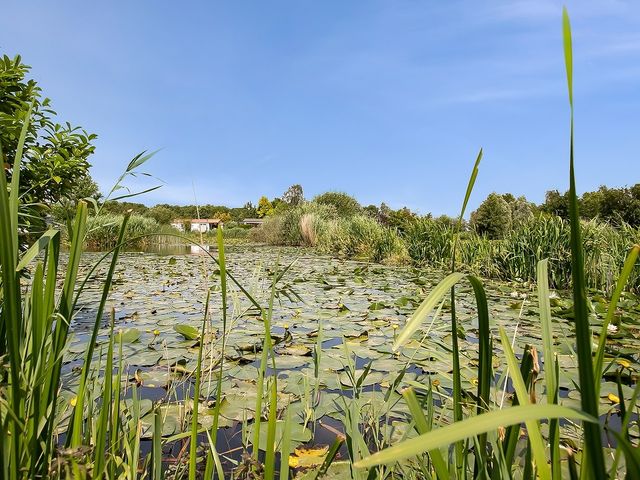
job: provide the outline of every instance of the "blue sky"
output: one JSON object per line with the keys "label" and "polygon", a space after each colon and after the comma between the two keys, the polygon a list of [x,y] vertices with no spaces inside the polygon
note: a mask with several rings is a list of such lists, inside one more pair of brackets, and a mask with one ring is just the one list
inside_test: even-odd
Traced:
{"label": "blue sky", "polygon": [[[92,173],[104,190],[110,186],[132,156],[142,150],[162,149],[145,169],[165,182],[161,189],[143,198],[144,203],[194,203],[194,184],[198,202],[239,206],[262,195],[279,196],[292,183],[302,183],[307,198],[330,189],[352,193],[364,204],[385,202],[395,208],[405,205],[421,213],[457,213],[478,148],[486,152],[471,203],[473,209],[490,191],[510,192],[540,203],[546,190],[568,187],[568,110],[561,40],[561,1],[272,1],[116,1],[112,2],[8,0],[0,18],[0,53],[21,54],[61,117],[99,135]],[[580,190],[591,190],[602,184],[617,186],[639,182],[637,153],[640,149],[640,6],[636,1],[567,1],[574,32],[574,70],[576,117],[576,157]]]}

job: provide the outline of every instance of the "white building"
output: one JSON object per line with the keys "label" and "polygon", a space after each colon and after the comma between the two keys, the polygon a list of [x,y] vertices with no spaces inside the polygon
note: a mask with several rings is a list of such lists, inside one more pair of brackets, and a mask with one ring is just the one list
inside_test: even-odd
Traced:
{"label": "white building", "polygon": [[182,232],[186,231],[185,230],[185,220],[178,219],[174,219],[170,224],[172,227]]}
{"label": "white building", "polygon": [[223,222],[219,219],[193,219],[190,221],[191,225],[191,232],[200,232],[205,233],[215,229]]}

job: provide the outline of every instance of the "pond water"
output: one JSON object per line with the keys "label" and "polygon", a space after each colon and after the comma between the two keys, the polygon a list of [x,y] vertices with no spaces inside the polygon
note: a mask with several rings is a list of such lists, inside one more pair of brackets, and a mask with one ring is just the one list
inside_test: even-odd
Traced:
{"label": "pond water", "polygon": [[[450,307],[446,301],[439,316],[396,354],[391,351],[393,340],[410,315],[444,274],[438,271],[383,266],[320,256],[304,249],[243,246],[226,249],[228,270],[261,306],[268,306],[272,275],[294,262],[278,284],[273,310],[272,333],[276,339],[276,369],[268,368],[271,381],[277,377],[278,408],[291,414],[293,445],[331,443],[346,422],[347,408],[355,393],[348,372],[350,363],[357,378],[371,364],[357,399],[363,424],[384,426],[386,439],[399,439],[408,434],[406,422],[408,411],[399,392],[405,387],[433,385],[438,413],[445,423],[449,417],[450,395],[452,385]],[[157,246],[154,251],[122,253],[107,307],[115,309],[116,330],[123,330],[123,354],[129,397],[136,382],[143,400],[143,412],[150,412],[153,402],[161,402],[164,415],[163,435],[172,436],[185,430],[186,409],[182,401],[192,395],[198,343],[176,332],[177,324],[202,328],[207,288],[211,289],[200,412],[202,426],[210,426],[222,343],[222,320],[219,269],[207,254],[189,246]],[[228,463],[238,459],[242,448],[242,424],[251,430],[257,393],[255,387],[265,327],[257,309],[233,282],[229,282],[229,327],[225,350],[218,448]],[[535,289],[531,284],[486,283],[494,340],[494,367],[498,381],[503,382],[506,369],[497,336],[498,325],[505,327],[520,353],[527,343],[543,349]],[[71,328],[74,333],[65,362],[63,396],[71,399],[95,315],[108,262],[103,262],[94,272],[79,300],[79,309]],[[569,297],[561,292],[552,299],[560,367],[561,403],[570,406],[579,405]],[[460,319],[463,388],[472,402],[476,388],[478,351],[476,311],[471,287],[463,283],[458,289],[456,311]],[[629,398],[638,368],[640,308],[636,297],[626,296],[610,351],[631,363],[625,371],[625,396]],[[615,407],[606,395],[618,393],[615,382],[604,382],[602,388],[601,415],[615,415]],[[509,405],[511,396],[501,385],[492,392],[495,403]],[[86,254],[80,279],[103,254],[95,252]],[[603,299],[594,296],[594,327],[607,306]],[[105,345],[109,316],[104,316],[98,344]],[[150,437],[152,417],[144,417],[146,437]],[[96,348],[96,360],[107,350]],[[537,389],[542,399],[543,380]],[[312,354],[319,342],[319,356]]]}

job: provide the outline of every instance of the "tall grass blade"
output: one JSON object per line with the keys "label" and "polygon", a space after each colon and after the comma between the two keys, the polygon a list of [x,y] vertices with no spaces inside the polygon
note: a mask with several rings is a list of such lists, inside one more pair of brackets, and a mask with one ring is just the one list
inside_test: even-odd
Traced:
{"label": "tall grass blade", "polygon": [[457,422],[402,442],[374,454],[355,463],[355,468],[369,468],[373,466],[398,462],[438,448],[442,448],[470,437],[493,431],[501,427],[531,421],[537,421],[549,418],[562,418],[596,423],[596,419],[578,410],[558,405],[532,404],[530,405],[522,405],[501,410],[493,411]]}
{"label": "tall grass blade", "polygon": [[599,397],[600,385],[602,378],[608,328],[614,318],[619,299],[630,276],[635,267],[640,251],[640,245],[634,245],[629,252],[617,281],[616,287],[609,304],[606,316],[602,324],[598,346],[595,356],[594,375],[594,381],[597,398]]}
{"label": "tall grass blade", "polygon": [[[85,404],[84,399],[86,383],[88,378],[96,342],[104,310],[111,287],[113,281],[113,277],[119,256],[120,248],[116,248],[113,253],[110,267],[103,285],[103,289],[101,299],[97,310],[90,340],[87,344],[87,348],[79,382],[77,398],[69,428],[71,433],[67,439],[68,445],[72,447],[77,447],[81,445],[84,422],[84,408]],[[128,221],[130,214],[125,215],[119,231],[118,244],[122,244],[126,230]],[[82,242],[82,238],[78,241]]]}
{"label": "tall grass blade", "polygon": [[411,316],[397,337],[393,345],[393,350],[396,351],[407,342],[423,322],[436,307],[452,286],[459,282],[465,275],[461,273],[451,273],[436,286]]}
{"label": "tall grass blade", "polygon": [[[568,13],[565,7],[563,13],[563,34],[565,58],[570,107],[570,173],[569,210],[571,230],[571,249],[572,283],[575,323],[575,329],[579,370],[579,375],[582,410],[594,417],[598,417],[598,399],[593,375],[592,350],[591,346],[592,340],[587,302],[584,267],[584,255],[575,179],[574,160],[574,113],[572,79],[572,53],[571,30]],[[599,423],[589,423],[584,424],[585,448],[585,454],[586,464],[582,466],[582,473],[595,478],[604,478],[605,474],[604,458],[601,446],[601,429]]]}
{"label": "tall grass blade", "polygon": [[[420,435],[428,433],[431,429],[428,421],[423,412],[422,408],[413,388],[410,387],[401,392],[409,409],[417,431]],[[437,476],[441,480],[447,480],[450,476],[447,464],[440,449],[433,449],[428,452]]]}
{"label": "tall grass blade", "polygon": [[[519,370],[516,358],[511,347],[510,340],[501,326],[500,331],[501,342],[506,358],[510,375],[512,379],[513,384],[520,405],[525,406],[531,405],[527,388]],[[529,420],[525,422],[527,427],[528,437],[531,446],[539,477],[542,479],[551,479],[551,473],[547,463],[545,449],[539,423],[534,420]]]}
{"label": "tall grass blade", "polygon": [[163,476],[162,471],[162,414],[160,408],[154,408],[154,431],[152,441],[152,455],[153,473],[152,480],[162,480]]}
{"label": "tall grass blade", "polygon": [[[547,403],[552,404],[557,403],[558,397],[558,385],[556,356],[554,345],[553,329],[549,296],[548,273],[548,260],[545,259],[538,262],[537,267],[537,277],[538,299],[543,341],[544,353],[544,366]],[[561,474],[560,467],[559,425],[557,420],[551,420],[549,424],[549,439],[551,454],[551,458],[552,474],[553,478],[559,478]]]}
{"label": "tall grass blade", "polygon": [[96,438],[94,469],[93,474],[97,477],[102,477],[105,466],[106,447],[109,431],[109,423],[111,410],[111,406],[113,373],[113,348],[114,338],[113,334],[115,321],[115,311],[112,307],[106,363],[104,375],[104,384],[102,392],[102,403],[100,412]]}
{"label": "tall grass blade", "polygon": [[[455,284],[452,284],[450,288],[451,318],[452,357],[453,377],[453,413],[454,421],[461,421],[463,417],[462,410],[462,381],[460,373],[460,358],[458,336],[458,324],[456,314],[456,305]],[[459,237],[465,212],[479,171],[479,165],[483,155],[483,150],[480,149],[469,179],[464,199],[455,229],[453,235],[451,253],[451,273],[455,272],[456,268],[456,256],[458,247]],[[460,477],[463,473],[466,456],[464,454],[464,445],[459,441],[455,446],[455,460],[456,474]]]}
{"label": "tall grass blade", "polygon": [[[489,314],[486,294],[482,282],[477,278],[473,276],[467,277],[473,288],[475,297],[478,317],[479,333],[478,332],[479,350],[477,400],[476,410],[478,415],[482,414],[489,409],[492,374],[492,355],[491,334],[489,322]],[[481,434],[478,438],[475,452],[476,458],[476,476],[478,473],[478,469],[480,465],[489,465],[486,434]]]}
{"label": "tall grass blade", "polygon": [[189,480],[196,480],[197,450],[198,444],[197,440],[198,430],[198,425],[199,403],[201,386],[202,364],[203,347],[205,342],[205,335],[209,306],[210,294],[208,290],[206,299],[202,325],[198,353],[196,369],[196,375],[193,399],[193,406],[191,418],[191,430],[189,460]]}

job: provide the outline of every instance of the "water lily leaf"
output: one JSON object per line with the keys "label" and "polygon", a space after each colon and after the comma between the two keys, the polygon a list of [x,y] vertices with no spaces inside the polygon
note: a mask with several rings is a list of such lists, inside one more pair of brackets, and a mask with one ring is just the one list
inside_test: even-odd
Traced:
{"label": "water lily leaf", "polygon": [[[303,443],[310,441],[312,437],[311,431],[300,424],[297,423],[290,425],[290,432],[291,446],[296,447]],[[280,445],[282,440],[282,436],[284,431],[284,420],[278,420],[276,423],[275,448],[277,452],[280,448]],[[260,428],[259,445],[260,450],[266,450],[267,442],[267,429],[265,425]],[[249,438],[252,438],[253,432],[253,423],[249,429]]]}
{"label": "water lily leaf", "polygon": [[184,324],[176,324],[173,328],[176,332],[184,337],[188,340],[194,340],[199,339],[200,333],[197,328],[190,325]]}
{"label": "water lily leaf", "polygon": [[119,330],[115,338],[116,343],[122,341],[122,343],[133,343],[138,341],[142,333],[136,328],[128,328],[123,330]]}

